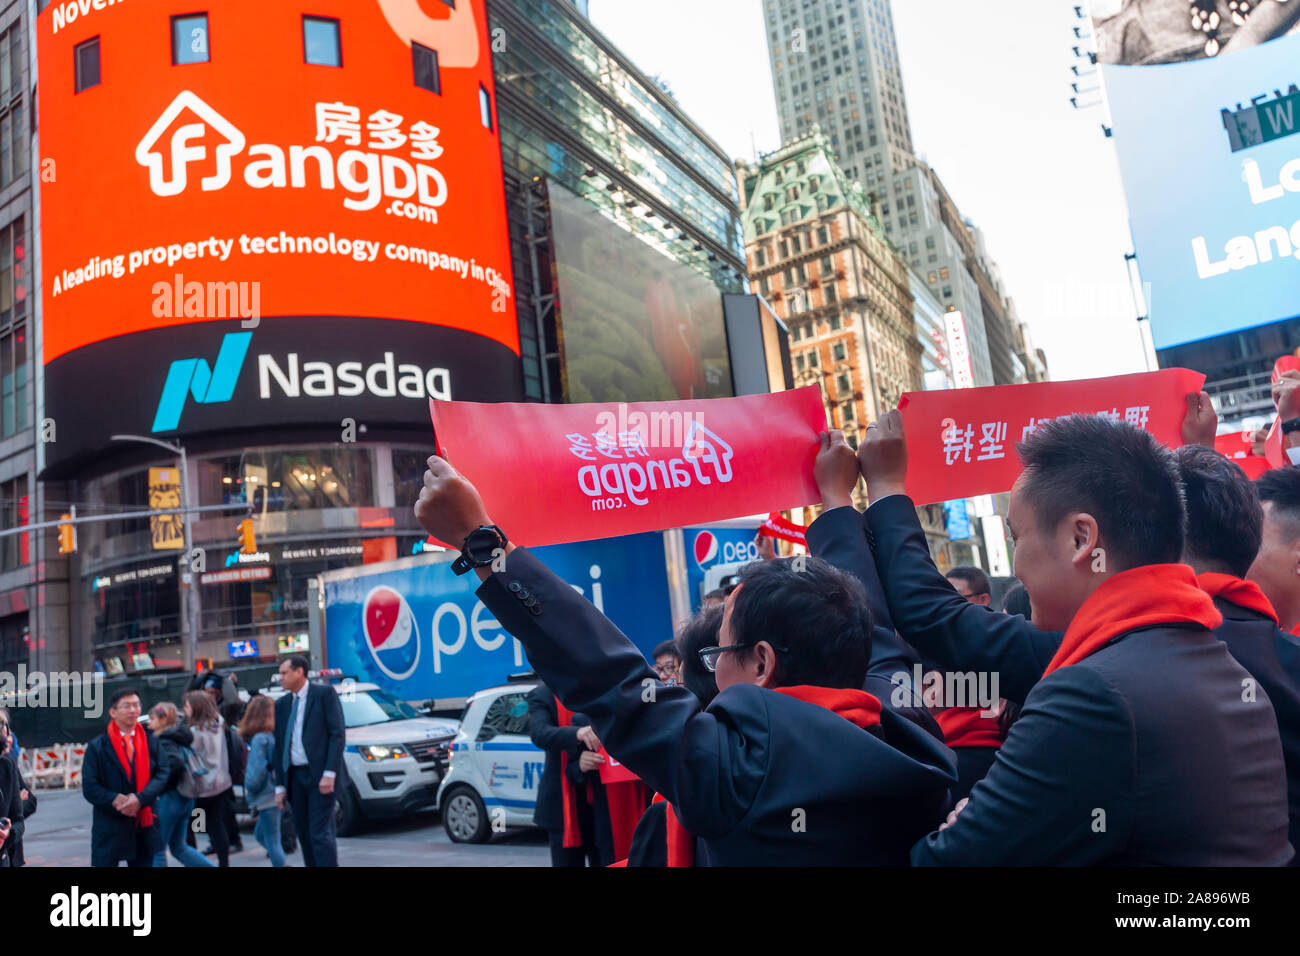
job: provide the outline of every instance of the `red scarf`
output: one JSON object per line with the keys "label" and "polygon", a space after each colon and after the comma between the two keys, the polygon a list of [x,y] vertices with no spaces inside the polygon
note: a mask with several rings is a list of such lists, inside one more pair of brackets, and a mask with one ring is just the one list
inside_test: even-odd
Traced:
{"label": "red scarf", "polygon": [[1212,598],[1218,597],[1232,604],[1263,615],[1273,620],[1275,624],[1279,623],[1278,616],[1271,603],[1256,583],[1230,575],[1212,572],[1207,572],[1197,576],[1196,580],[1201,589]]}
{"label": "red scarf", "polygon": [[880,724],[881,705],[878,699],[864,691],[846,688],[832,688],[807,685],[772,688],[778,692],[802,701],[820,706],[841,716],[862,729]]}
{"label": "red scarf", "polygon": [[1044,672],[1044,678],[1056,669],[1080,662],[1120,635],[1140,628],[1164,624],[1195,623],[1212,630],[1223,622],[1209,595],[1198,587],[1196,577],[1189,566],[1181,564],[1159,564],[1143,566],[1114,574],[1104,582],[1087,598],[1071,620],[1059,648]]}
{"label": "red scarf", "polygon": [[936,714],[936,719],[944,734],[946,744],[950,747],[985,747],[998,748],[1005,739],[998,716],[982,717],[983,707],[953,707]]}
{"label": "red scarf", "polygon": [[[582,838],[578,821],[577,806],[578,793],[567,774],[569,755],[566,751],[561,753],[560,769],[564,827],[562,845],[564,849],[582,847]],[[572,725],[572,713],[555,697],[559,727],[567,727]],[[588,783],[586,798],[590,802],[590,783]]]}
{"label": "red scarf", "polygon": [[649,788],[640,780],[628,780],[603,784],[609,815],[616,859],[624,859],[629,855],[632,839],[637,825],[646,808],[649,797]]}
{"label": "red scarf", "polygon": [[[135,791],[138,795],[147,785],[151,777],[147,738],[143,727],[136,723],[132,743],[134,759],[134,767],[128,760],[121,732],[114,721],[110,721],[108,735],[119,760],[129,778],[134,777]],[[152,807],[141,807],[136,817],[138,824],[142,827],[152,826],[154,822],[154,815]]]}

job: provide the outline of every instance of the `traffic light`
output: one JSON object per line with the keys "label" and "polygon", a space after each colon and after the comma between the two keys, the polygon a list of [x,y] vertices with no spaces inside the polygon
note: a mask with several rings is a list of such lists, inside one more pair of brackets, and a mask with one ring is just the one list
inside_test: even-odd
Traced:
{"label": "traffic light", "polygon": [[73,516],[69,513],[61,514],[61,520],[68,523],[63,523],[58,526],[58,553],[62,555],[74,553],[77,547],[75,526],[70,522]]}
{"label": "traffic light", "polygon": [[238,526],[238,536],[241,553],[250,554],[257,553],[257,548],[255,534],[253,524],[253,519],[249,518],[240,522]]}
{"label": "traffic light", "polygon": [[196,659],[195,664],[195,669],[196,673],[202,673],[213,670],[213,659],[210,657],[201,657]]}

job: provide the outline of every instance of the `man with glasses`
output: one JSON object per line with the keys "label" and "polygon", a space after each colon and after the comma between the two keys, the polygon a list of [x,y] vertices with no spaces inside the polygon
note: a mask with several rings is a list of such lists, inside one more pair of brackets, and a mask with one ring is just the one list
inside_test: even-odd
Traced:
{"label": "man with glasses", "polygon": [[515,547],[492,521],[475,487],[443,459],[433,455],[414,512],[424,529],[443,542],[464,543],[454,568],[474,571],[483,582],[476,594],[506,630],[522,642],[536,671],[568,709],[586,714],[609,753],[671,803],[683,828],[700,839],[696,865],[861,865],[906,863],[911,844],[941,822],[955,775],[954,757],[939,741],[862,690],[870,656],[873,619],[862,584],[816,557],[759,562],[745,567],[738,587],[727,597],[717,645],[701,649],[699,660],[715,674],[720,693],[706,709],[685,686],[663,686],[635,647],[609,620],[525,549]]}
{"label": "man with glasses", "polygon": [[653,668],[661,681],[666,684],[680,683],[679,677],[681,661],[674,641],[669,640],[661,643],[655,648],[653,657],[654,663]]}
{"label": "man with glasses", "polygon": [[970,603],[987,607],[991,605],[991,590],[988,576],[983,570],[974,566],[965,565],[955,567],[945,575],[956,591]]}

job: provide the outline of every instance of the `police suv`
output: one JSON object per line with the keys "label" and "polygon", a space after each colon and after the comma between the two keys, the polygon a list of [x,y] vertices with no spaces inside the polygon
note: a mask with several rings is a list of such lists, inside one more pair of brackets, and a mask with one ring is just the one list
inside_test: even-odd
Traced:
{"label": "police suv", "polygon": [[536,683],[517,683],[480,690],[467,699],[459,730],[451,744],[450,766],[440,785],[438,799],[443,825],[451,841],[462,843],[481,843],[508,827],[532,827],[538,786],[545,763],[545,753],[530,742],[527,696]]}

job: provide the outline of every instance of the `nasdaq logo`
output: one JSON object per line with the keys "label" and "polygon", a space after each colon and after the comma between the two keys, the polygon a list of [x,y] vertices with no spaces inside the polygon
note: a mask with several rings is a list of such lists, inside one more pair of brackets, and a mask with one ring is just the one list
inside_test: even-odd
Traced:
{"label": "nasdaq logo", "polygon": [[152,428],[153,432],[174,430],[178,427],[188,394],[199,404],[214,404],[227,402],[231,399],[251,341],[252,332],[227,333],[224,337],[214,365],[210,367],[206,359],[194,358],[174,361],[168,372]]}

